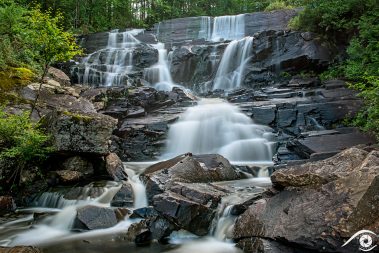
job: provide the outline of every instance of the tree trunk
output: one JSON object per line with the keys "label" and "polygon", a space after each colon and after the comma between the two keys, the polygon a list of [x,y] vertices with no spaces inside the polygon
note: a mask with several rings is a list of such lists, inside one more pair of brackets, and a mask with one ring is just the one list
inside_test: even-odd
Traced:
{"label": "tree trunk", "polygon": [[[42,87],[44,78],[45,78],[48,72],[49,64],[45,64],[43,73],[40,80],[39,85],[38,91],[36,95],[35,99],[32,105],[30,113],[29,118],[32,118],[33,111],[35,110],[40,94]],[[38,116],[39,115],[40,117],[40,115],[37,109]]]}

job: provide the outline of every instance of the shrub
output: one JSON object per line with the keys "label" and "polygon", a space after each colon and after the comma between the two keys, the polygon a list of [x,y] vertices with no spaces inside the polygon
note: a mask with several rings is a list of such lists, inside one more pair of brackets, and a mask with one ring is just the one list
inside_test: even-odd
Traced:
{"label": "shrub", "polygon": [[285,9],[293,9],[294,7],[290,5],[289,6],[286,2],[282,1],[277,1],[270,3],[265,9],[265,11],[282,10]]}
{"label": "shrub", "polygon": [[52,147],[48,145],[49,137],[40,130],[39,125],[30,121],[28,112],[20,115],[16,115],[5,112],[2,106],[0,113],[0,164],[6,164],[6,169],[12,169],[11,173],[2,173],[10,177],[6,179],[9,182],[16,182],[23,170],[40,166],[47,158],[48,154],[53,151]]}

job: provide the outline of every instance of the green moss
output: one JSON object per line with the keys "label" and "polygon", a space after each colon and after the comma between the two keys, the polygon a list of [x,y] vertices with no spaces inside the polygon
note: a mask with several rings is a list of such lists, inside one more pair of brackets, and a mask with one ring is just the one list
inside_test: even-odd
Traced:
{"label": "green moss", "polygon": [[63,114],[72,118],[74,121],[79,122],[90,123],[93,119],[93,117],[86,115],[75,113],[67,111],[64,111]]}
{"label": "green moss", "polygon": [[2,71],[0,71],[0,91],[5,92],[14,90],[18,88],[23,87],[30,83],[33,79],[34,77],[34,73],[30,70],[26,68],[9,68],[9,69]]}

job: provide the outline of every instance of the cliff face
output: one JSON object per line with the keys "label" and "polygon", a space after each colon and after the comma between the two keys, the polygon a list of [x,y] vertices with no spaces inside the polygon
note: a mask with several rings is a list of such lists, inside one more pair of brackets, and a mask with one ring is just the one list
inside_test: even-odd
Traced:
{"label": "cliff face", "polygon": [[[154,26],[153,32],[157,34],[157,38],[164,43],[181,43],[190,40],[198,40],[198,36],[201,31],[202,22],[205,17],[191,17],[187,18],[183,18],[168,20],[159,23]],[[278,31],[287,29],[287,24],[292,17],[296,15],[296,10],[284,10],[282,11],[249,13],[251,14],[244,14],[245,25],[244,23],[245,36],[253,36],[255,33],[270,30]],[[209,18],[211,27],[213,27],[215,18]]]}
{"label": "cliff face", "polygon": [[[158,23],[150,30],[142,31],[134,37],[146,46],[138,46],[149,51],[158,41],[164,43],[169,52],[169,66],[173,81],[177,84],[199,91],[209,90],[215,87],[215,77],[233,79],[237,71],[239,83],[235,88],[242,87],[264,87],[281,78],[284,72],[296,73],[303,71],[311,71],[318,72],[326,67],[330,60],[332,53],[329,48],[320,42],[314,34],[290,31],[288,27],[289,20],[296,15],[297,10],[284,10],[269,12],[260,12],[227,17],[191,17],[168,20]],[[108,46],[109,33],[105,32],[81,36],[81,42],[87,53],[92,53]],[[253,37],[252,42],[248,47],[249,52],[244,59],[240,59],[245,44],[242,40],[248,40],[249,37]],[[134,73],[132,77],[125,78],[129,84],[134,77],[143,78],[143,74],[140,69],[140,74]],[[142,59],[146,54],[142,53],[141,61],[148,62],[152,65],[159,60]],[[225,72],[218,73],[224,57]],[[234,39],[242,42],[237,45],[231,43]],[[223,57],[226,50],[229,50],[227,56]],[[238,69],[242,63],[244,62],[243,69]]]}

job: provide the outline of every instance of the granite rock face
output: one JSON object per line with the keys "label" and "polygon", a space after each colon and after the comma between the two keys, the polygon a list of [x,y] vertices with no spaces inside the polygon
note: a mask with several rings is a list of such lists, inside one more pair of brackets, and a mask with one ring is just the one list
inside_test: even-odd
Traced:
{"label": "granite rock face", "polygon": [[[157,33],[158,40],[159,40],[165,43],[182,43],[189,40],[199,40],[199,32],[200,32],[202,17],[190,17],[188,18],[181,18],[163,21],[155,25],[153,31]],[[245,14],[245,36],[251,36],[255,33],[270,30],[278,31],[279,30],[286,30],[288,22],[298,12],[295,10],[279,10],[281,11],[265,12],[260,12]],[[211,27],[213,22],[213,18],[211,18]]]}
{"label": "granite rock face", "polygon": [[271,197],[264,197],[254,202],[238,219],[235,226],[234,237],[247,252],[271,252],[269,251],[260,251],[255,242],[261,240],[275,241],[296,248],[301,248],[305,250],[318,250],[322,248],[324,252],[352,252],[355,246],[341,248],[342,244],[351,236],[361,229],[367,229],[379,233],[379,214],[377,210],[378,202],[377,194],[379,185],[379,154],[376,149],[370,152],[357,148],[350,148],[335,156],[323,161],[313,162],[276,171],[271,177],[276,190]]}
{"label": "granite rock face", "polygon": [[110,153],[109,148],[110,141],[113,130],[116,128],[117,120],[105,115],[95,113],[87,114],[77,114],[68,112],[52,111],[45,119],[44,124],[49,132],[53,137],[53,144],[57,152],[63,153],[86,154],[105,155]]}

